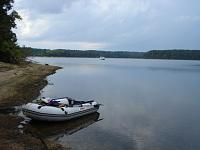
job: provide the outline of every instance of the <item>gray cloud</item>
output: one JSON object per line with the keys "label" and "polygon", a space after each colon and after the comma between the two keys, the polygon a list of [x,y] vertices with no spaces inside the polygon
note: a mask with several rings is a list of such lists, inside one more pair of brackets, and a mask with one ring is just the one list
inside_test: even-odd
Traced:
{"label": "gray cloud", "polygon": [[189,1],[183,0],[132,0],[55,0],[16,0],[15,8],[18,10],[24,19],[23,21],[18,23],[19,27],[17,31],[16,30],[19,39],[19,43],[30,46],[48,48],[67,48],[88,49],[92,48],[97,49],[126,50],[139,50],[143,51],[153,49],[161,49],[182,48],[199,49],[200,43],[197,41],[200,37],[200,32],[199,28],[200,22],[200,11],[198,7],[200,3],[194,0]]}
{"label": "gray cloud", "polygon": [[43,14],[53,14],[62,13],[64,10],[65,9],[70,7],[71,5],[75,0],[16,0],[16,7],[19,9],[27,9],[31,12],[38,13],[38,15]]}

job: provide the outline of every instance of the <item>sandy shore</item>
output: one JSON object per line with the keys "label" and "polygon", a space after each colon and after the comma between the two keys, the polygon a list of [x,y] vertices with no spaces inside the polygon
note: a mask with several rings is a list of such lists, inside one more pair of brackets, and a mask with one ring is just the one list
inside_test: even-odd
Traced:
{"label": "sandy shore", "polygon": [[47,141],[38,136],[37,133],[30,129],[24,132],[23,134],[19,131],[18,126],[22,119],[22,118],[15,116],[11,116],[5,113],[5,111],[10,109],[14,106],[22,104],[32,100],[40,95],[40,91],[43,87],[47,85],[47,81],[45,80],[46,76],[50,75],[55,73],[57,69],[60,69],[60,67],[45,65],[36,64],[30,63],[18,65],[13,65],[0,62],[0,134],[0,149],[5,150],[9,149],[9,150],[40,149],[62,149],[62,147],[51,141]]}

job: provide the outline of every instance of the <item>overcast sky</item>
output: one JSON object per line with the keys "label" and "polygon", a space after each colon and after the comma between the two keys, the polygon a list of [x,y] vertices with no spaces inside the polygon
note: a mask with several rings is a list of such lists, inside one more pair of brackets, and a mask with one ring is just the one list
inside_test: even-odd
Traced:
{"label": "overcast sky", "polygon": [[15,8],[24,20],[17,22],[19,28],[15,31],[17,34],[19,44],[39,48],[49,48],[54,49],[58,48],[73,49],[87,49],[110,50],[146,51],[153,49],[200,49],[200,0],[15,0],[14,10]]}

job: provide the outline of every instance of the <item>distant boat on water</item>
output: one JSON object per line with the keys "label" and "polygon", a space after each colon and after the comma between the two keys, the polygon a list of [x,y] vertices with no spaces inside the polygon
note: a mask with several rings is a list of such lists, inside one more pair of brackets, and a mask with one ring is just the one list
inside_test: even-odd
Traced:
{"label": "distant boat on water", "polygon": [[101,60],[105,60],[105,57],[101,56],[98,58]]}

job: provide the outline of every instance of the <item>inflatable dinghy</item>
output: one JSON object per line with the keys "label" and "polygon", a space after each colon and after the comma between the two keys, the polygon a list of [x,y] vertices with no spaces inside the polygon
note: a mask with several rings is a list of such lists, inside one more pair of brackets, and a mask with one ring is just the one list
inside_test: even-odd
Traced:
{"label": "inflatable dinghy", "polygon": [[44,97],[39,100],[36,100],[36,102],[30,103],[27,104],[22,107],[22,111],[24,115],[30,118],[35,120],[50,121],[63,121],[68,120],[79,117],[96,112],[98,111],[100,104],[92,100],[93,101],[77,101],[71,98],[66,97],[62,98],[57,98],[53,99],[49,98],[44,98]]}

